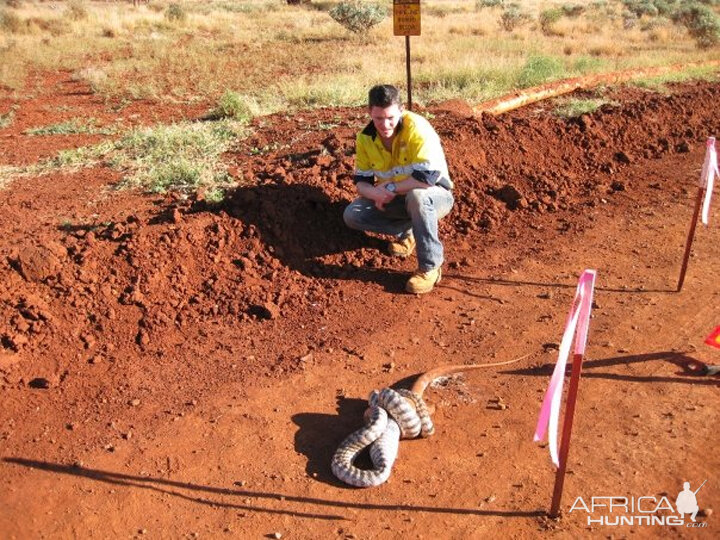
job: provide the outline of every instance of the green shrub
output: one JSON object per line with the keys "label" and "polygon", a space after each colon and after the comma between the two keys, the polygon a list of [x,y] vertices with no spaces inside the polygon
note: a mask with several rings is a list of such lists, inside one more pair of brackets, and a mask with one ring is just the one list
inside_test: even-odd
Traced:
{"label": "green shrub", "polygon": [[672,20],[677,23],[683,25],[687,28],[690,35],[694,37],[699,47],[704,48],[708,48],[717,45],[720,40],[720,22],[717,15],[707,6],[697,4],[680,7],[672,14]]}
{"label": "green shrub", "polygon": [[654,4],[658,11],[659,15],[666,16],[670,16],[677,6],[678,0],[654,0]]}
{"label": "green shrub", "polygon": [[556,79],[564,73],[564,69],[562,63],[556,58],[545,56],[531,56],[527,60],[520,73],[517,80],[517,86],[521,88],[526,88],[539,85],[552,79]]}
{"label": "green shrub", "polygon": [[659,15],[659,11],[652,0],[623,0],[623,3],[628,11],[632,12],[637,18],[646,15],[652,17]]}
{"label": "green shrub", "polygon": [[249,121],[253,116],[251,105],[248,99],[244,96],[230,90],[226,90],[217,103],[215,107],[207,116],[207,118],[217,120],[227,118],[243,121]]}
{"label": "green shrub", "polygon": [[590,73],[600,71],[604,67],[605,63],[603,59],[591,56],[579,56],[573,61],[572,66],[573,70],[582,74]]}
{"label": "green shrub", "polygon": [[86,6],[82,0],[71,0],[67,5],[65,14],[71,19],[76,21],[86,19],[88,16],[88,12]]}
{"label": "green shrub", "polygon": [[164,13],[165,18],[169,21],[174,22],[181,22],[186,21],[187,15],[184,9],[181,5],[176,3],[171,3],[166,9]]}
{"label": "green shrub", "polygon": [[525,24],[530,20],[530,16],[528,14],[521,11],[518,6],[514,5],[507,7],[503,12],[500,19],[500,23],[505,30],[511,31]]}
{"label": "green shrub", "polygon": [[476,0],[475,6],[477,11],[487,7],[494,7],[501,6],[504,2],[504,0]]}
{"label": "green shrub", "polygon": [[329,11],[329,16],[345,28],[354,33],[362,33],[367,31],[381,22],[385,19],[387,12],[383,6],[358,0],[351,0],[347,2],[342,2]]}
{"label": "green shrub", "polygon": [[557,22],[562,18],[564,13],[562,9],[558,8],[551,8],[545,10],[540,13],[539,18],[539,22],[543,33],[547,35],[552,34],[552,25]]}

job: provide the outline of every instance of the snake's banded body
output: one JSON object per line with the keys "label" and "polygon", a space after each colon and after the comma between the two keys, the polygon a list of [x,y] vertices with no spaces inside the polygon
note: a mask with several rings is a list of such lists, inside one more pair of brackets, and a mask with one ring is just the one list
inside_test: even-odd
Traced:
{"label": "snake's banded body", "polygon": [[[365,426],[354,432],[341,442],[331,461],[331,468],[334,475],[343,482],[358,487],[371,487],[380,485],[388,479],[397,456],[400,438],[430,437],[434,432],[434,428],[429,411],[422,396],[426,388],[437,378],[463,371],[505,365],[518,361],[527,356],[507,362],[487,364],[445,366],[434,369],[420,376],[414,384],[411,390],[402,389],[398,390],[387,388],[372,391],[369,397],[369,406],[365,414]],[[354,462],[360,452],[369,445],[373,469],[367,470],[356,467]]]}
{"label": "snake's banded body", "polygon": [[[419,403],[418,409],[428,412],[420,396],[407,397],[411,392],[407,390],[394,391],[388,387],[379,391],[375,390],[369,396],[369,409],[365,412],[366,422],[364,427],[354,432],[341,443],[331,460],[331,468],[336,477],[348,484],[358,487],[372,487],[384,483],[389,477],[398,452],[400,438],[414,438],[419,435],[428,436],[435,430],[428,414],[422,419],[414,404]],[[356,467],[353,462],[366,446],[370,446],[370,456],[374,469],[367,470]]]}

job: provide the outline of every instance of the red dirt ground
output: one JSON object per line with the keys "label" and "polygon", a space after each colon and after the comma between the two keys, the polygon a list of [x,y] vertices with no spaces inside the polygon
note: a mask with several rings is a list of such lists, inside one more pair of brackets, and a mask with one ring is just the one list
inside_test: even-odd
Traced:
{"label": "red dirt ground", "polygon": [[[720,354],[701,342],[719,320],[717,212],[698,230],[684,291],[674,293],[707,136],[720,132],[719,84],[700,82],[672,86],[667,94],[627,88],[606,91],[615,104],[569,121],[552,115],[552,102],[495,117],[472,118],[462,101],[440,105],[427,110],[444,142],[456,188],[456,207],[442,225],[447,255],[444,280],[432,294],[420,298],[402,293],[414,260],[397,261],[383,254],[384,241],[345,229],[341,209],[351,199],[354,134],[366,122],[363,109],[327,109],[255,119],[253,135],[224,157],[242,185],[219,207],[198,197],[154,196],[112,189],[121,174],[106,167],[14,180],[0,194],[0,376],[1,529],[3,538],[84,537],[483,538],[491,536],[714,537],[719,526],[711,510],[718,497],[717,379],[690,371],[692,361],[720,364]],[[340,441],[360,425],[367,394],[442,364],[495,362],[529,355],[514,365],[451,378],[425,395],[436,406],[434,438],[403,442],[390,482],[365,491],[346,487],[332,477],[328,461]],[[17,106],[14,122],[0,132],[0,164],[30,164],[61,149],[96,143],[102,136],[28,136],[23,131],[82,116],[126,126],[200,117],[209,106],[107,103],[60,73],[32,79],[26,98],[0,97],[0,115]],[[586,268],[598,269],[596,301],[577,411],[561,518],[546,517],[555,475],[545,446],[531,442],[536,420],[579,273]],[[588,513],[569,509],[578,497],[666,497],[673,503],[685,480],[695,488],[708,479],[697,497],[704,527],[588,524]],[[590,517],[613,516],[598,508]]]}

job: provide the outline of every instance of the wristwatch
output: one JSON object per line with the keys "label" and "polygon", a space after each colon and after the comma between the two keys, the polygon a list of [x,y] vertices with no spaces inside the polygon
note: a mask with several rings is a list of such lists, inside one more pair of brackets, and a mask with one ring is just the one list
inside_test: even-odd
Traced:
{"label": "wristwatch", "polygon": [[393,182],[388,182],[390,183],[386,183],[384,187],[385,187],[386,190],[392,193],[395,193],[397,188],[396,184]]}

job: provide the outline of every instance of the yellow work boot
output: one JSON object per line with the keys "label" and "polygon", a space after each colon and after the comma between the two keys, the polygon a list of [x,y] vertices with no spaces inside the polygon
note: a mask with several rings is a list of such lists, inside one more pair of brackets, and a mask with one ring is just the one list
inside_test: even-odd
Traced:
{"label": "yellow work boot", "polygon": [[406,284],[406,291],[415,294],[422,294],[430,292],[434,288],[435,284],[439,283],[441,279],[441,267],[440,267],[424,272],[418,270],[408,281]]}
{"label": "yellow work boot", "polygon": [[388,249],[390,255],[396,257],[405,258],[413,254],[415,249],[416,243],[414,237],[411,235],[401,240],[395,241],[390,242]]}

